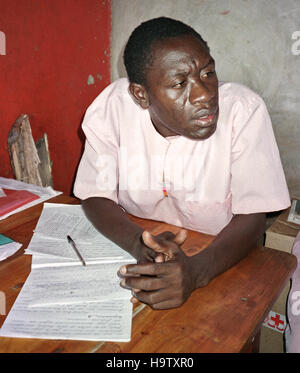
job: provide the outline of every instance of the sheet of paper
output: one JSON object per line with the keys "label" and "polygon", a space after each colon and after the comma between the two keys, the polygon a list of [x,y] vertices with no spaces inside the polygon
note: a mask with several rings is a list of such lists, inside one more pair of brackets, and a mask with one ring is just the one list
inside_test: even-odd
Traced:
{"label": "sheet of paper", "polygon": [[[51,204],[45,203],[40,217],[31,240],[26,250],[26,254],[47,254],[59,258],[72,259],[65,265],[73,264],[74,259],[78,259],[72,247],[67,240],[67,234],[73,238],[80,253],[87,263],[115,262],[127,261],[132,262],[133,257],[128,253],[110,240],[105,237],[97,231],[86,217],[81,206],[77,205]],[[38,265],[39,262],[45,266],[46,260],[40,261],[40,257],[34,261],[34,265]],[[56,264],[63,263],[60,259]],[[49,261],[50,266],[54,261]]]}
{"label": "sheet of paper", "polygon": [[99,233],[92,224],[86,217],[82,208],[81,205],[73,205],[53,204],[45,203],[42,213],[34,232],[45,237],[57,239],[66,240],[67,235],[70,235],[76,243],[91,241],[99,239]]}
{"label": "sheet of paper", "polygon": [[[87,262],[91,262],[97,259],[104,259],[113,261],[128,260],[132,259],[131,255],[109,240],[99,233],[97,233],[97,242],[92,241],[88,242],[76,241],[77,247],[82,256]],[[25,252],[28,254],[45,254],[58,257],[58,258],[77,259],[77,257],[71,245],[67,241],[66,237],[59,240],[53,238],[55,237],[48,238],[35,232]]]}
{"label": "sheet of paper", "polygon": [[22,243],[12,242],[11,243],[0,245],[0,261],[2,261],[6,259],[16,253],[22,246]]}
{"label": "sheet of paper", "polygon": [[91,302],[115,299],[131,299],[131,291],[120,287],[120,279],[117,274],[122,263],[107,263],[98,265],[84,266],[55,267],[49,268],[33,269],[28,277],[26,281],[27,296],[31,306],[44,306],[56,304],[66,304],[86,302]]}
{"label": "sheet of paper", "polygon": [[[44,254],[34,254],[32,257],[31,269],[35,269],[49,267],[75,266],[82,266],[82,262],[77,258],[71,259],[65,258]],[[132,259],[127,259],[123,258],[123,259],[116,260],[116,258],[103,258],[105,259],[99,258],[101,259],[92,259],[86,260],[86,265],[89,266],[97,264],[112,263],[119,262],[121,267],[121,265],[127,263],[127,264],[132,263],[136,263],[136,260]]]}
{"label": "sheet of paper", "polygon": [[[5,321],[0,331],[0,336],[31,338],[117,341],[130,341],[132,312],[131,295],[130,291],[120,287],[120,279],[117,274],[120,266],[125,263],[136,263],[133,257],[95,230],[85,216],[81,206],[45,204],[40,218],[26,253],[32,255],[32,269],[17,299]],[[72,236],[81,254],[85,257],[87,265],[83,267],[66,238],[67,234]],[[103,264],[92,264],[99,261]]]}
{"label": "sheet of paper", "polygon": [[0,336],[5,337],[30,338],[55,339],[78,340],[101,341],[119,341],[126,342],[130,340],[131,333],[132,313],[132,303],[127,299],[122,299],[104,302],[85,303],[42,307],[29,307],[28,297],[27,296],[29,292],[24,291],[25,284],[0,330]]}
{"label": "sheet of paper", "polygon": [[32,206],[42,202],[63,193],[58,191],[52,190],[54,189],[50,187],[42,187],[31,184],[26,183],[16,180],[8,178],[0,177],[0,188],[8,189],[21,190],[27,190],[39,196],[39,198],[8,213],[0,217],[0,220],[4,219],[9,216],[25,209]]}
{"label": "sheet of paper", "polygon": [[49,267],[76,266],[82,265],[82,264],[77,258],[75,259],[67,259],[59,257],[49,255],[45,254],[33,254],[32,257],[31,268],[34,269]]}

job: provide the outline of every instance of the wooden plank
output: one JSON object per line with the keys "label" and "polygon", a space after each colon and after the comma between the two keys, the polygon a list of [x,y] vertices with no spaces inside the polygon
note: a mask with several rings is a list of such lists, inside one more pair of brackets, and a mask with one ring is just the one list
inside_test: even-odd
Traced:
{"label": "wooden plank", "polygon": [[40,186],[43,186],[39,171],[39,165],[40,161],[35,144],[33,139],[28,115],[23,114],[17,118],[17,119],[11,128],[7,139],[9,148],[9,151],[13,172],[16,179],[28,183]]}
{"label": "wooden plank", "polygon": [[46,133],[44,133],[42,137],[35,143],[40,161],[39,166],[38,165],[39,172],[42,182],[43,187],[52,186],[53,188],[52,171],[52,163],[50,157],[48,141],[48,138]]}

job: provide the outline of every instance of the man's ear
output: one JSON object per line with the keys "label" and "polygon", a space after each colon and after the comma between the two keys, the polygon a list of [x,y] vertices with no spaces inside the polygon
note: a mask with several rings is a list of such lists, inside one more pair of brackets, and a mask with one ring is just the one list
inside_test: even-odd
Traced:
{"label": "man's ear", "polygon": [[129,88],[130,91],[135,101],[140,107],[144,109],[148,109],[149,105],[149,98],[146,89],[143,85],[135,83],[130,83]]}

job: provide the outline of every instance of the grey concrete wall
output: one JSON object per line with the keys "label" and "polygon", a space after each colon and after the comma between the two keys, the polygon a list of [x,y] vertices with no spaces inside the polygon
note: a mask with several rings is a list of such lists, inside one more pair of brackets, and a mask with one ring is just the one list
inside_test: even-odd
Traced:
{"label": "grey concrete wall", "polygon": [[[194,27],[208,43],[211,49],[211,53],[215,59],[219,80],[240,82],[250,87],[264,98],[269,110],[291,196],[300,196],[300,0],[112,0],[112,45],[111,76],[112,80],[126,75],[123,65],[122,56],[124,47],[129,36],[135,27],[145,20],[160,16],[167,16],[178,19]],[[298,39],[292,39],[294,33]]]}

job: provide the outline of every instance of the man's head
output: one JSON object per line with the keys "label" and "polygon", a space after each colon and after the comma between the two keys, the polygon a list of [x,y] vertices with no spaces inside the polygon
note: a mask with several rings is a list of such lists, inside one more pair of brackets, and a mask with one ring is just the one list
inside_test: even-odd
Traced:
{"label": "man's head", "polygon": [[163,136],[181,135],[196,140],[205,140],[215,132],[218,116],[218,82],[214,67],[214,61],[210,55],[208,47],[199,34],[190,27],[178,21],[162,17],[144,23],[137,28],[130,37],[125,49],[124,59],[130,83],[130,90],[136,102],[144,109],[148,109],[153,124],[157,131]]}
{"label": "man's head", "polygon": [[170,38],[186,35],[192,35],[197,38],[208,48],[206,43],[198,33],[194,29],[180,21],[165,17],[159,17],[142,23],[133,31],[129,38],[125,48],[123,57],[129,81],[133,83],[138,83],[147,87],[146,73],[152,67],[153,59],[152,47],[155,42]]}

